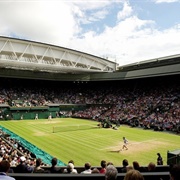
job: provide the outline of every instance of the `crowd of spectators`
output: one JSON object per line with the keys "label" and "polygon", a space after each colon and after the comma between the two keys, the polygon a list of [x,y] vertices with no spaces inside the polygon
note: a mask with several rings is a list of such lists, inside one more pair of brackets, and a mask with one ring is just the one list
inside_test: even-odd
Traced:
{"label": "crowd of spectators", "polygon": [[118,120],[120,124],[121,123],[128,123],[132,125],[136,126],[140,124],[148,128],[155,126],[161,130],[165,129],[168,130],[170,129],[176,131],[176,127],[180,132],[180,88],[177,84],[177,86],[166,86],[168,87],[160,86],[156,86],[152,88],[143,87],[137,88],[133,91],[130,89],[124,89],[122,90],[118,89],[114,89],[111,93],[111,91],[107,94],[105,102],[109,102],[109,106],[96,106],[90,107],[84,111],[79,111],[74,114],[73,117],[80,117],[85,118],[102,120],[107,119],[112,122],[116,123]]}
{"label": "crowd of spectators", "polygon": [[[31,169],[30,167],[34,166],[36,162],[36,156],[22,146],[15,140],[9,137],[8,134],[4,133],[1,129],[0,131],[0,161],[5,160],[7,160],[10,164],[11,167],[17,166],[17,173],[19,170],[20,172],[22,168],[24,171],[25,172],[31,171]],[[28,168],[23,167],[25,166],[24,165],[25,163]]]}
{"label": "crowd of spectators", "polygon": [[[133,83],[129,82],[125,85],[118,82],[107,84],[109,82],[96,84],[96,88],[92,82],[88,85],[80,84],[63,85],[59,82],[49,83],[48,81],[39,83],[32,82],[26,84],[21,80],[6,79],[6,85],[0,88],[0,105],[8,105],[12,107],[41,106],[45,106],[49,104],[86,104],[88,105],[86,109],[79,111],[74,111],[72,114],[68,112],[71,116],[81,118],[93,119],[101,122],[106,120],[116,124],[127,123],[133,126],[142,126],[146,128],[156,127],[161,130],[165,129],[178,130],[180,131],[180,86],[176,81],[167,83],[165,80],[160,83],[150,84],[146,85],[139,82]],[[10,164],[10,166],[16,166],[16,172],[30,172],[34,173],[37,172],[50,173],[54,172],[69,173],[77,173],[73,162],[69,162],[66,170],[62,172],[60,169],[56,169],[56,159],[52,159],[52,171],[46,171],[41,166],[45,165],[40,159],[36,159],[29,151],[18,145],[18,143],[13,140],[8,138],[4,139],[0,138],[0,161],[7,160]],[[102,169],[92,169],[91,164],[88,162],[84,164],[85,169],[80,173],[106,173],[106,163],[103,159],[101,163]],[[141,172],[142,167],[138,167],[138,162],[134,162],[131,167],[128,165],[128,161],[124,159],[126,165],[123,164],[125,173],[127,170],[137,170]],[[150,162],[148,165],[148,170],[156,167],[154,163]],[[0,119],[4,115],[1,109],[0,114]]]}
{"label": "crowd of spectators", "polygon": [[[146,80],[140,82],[136,81],[124,83],[120,82],[93,83],[81,84],[68,84],[61,82],[51,82],[45,81],[40,83],[32,80],[28,83],[24,84],[24,80],[16,80],[16,85],[12,79],[6,79],[6,85],[0,88],[0,104],[6,104],[12,107],[41,106],[46,106],[49,104],[83,104],[88,105],[86,109],[79,111],[68,112],[71,116],[81,118],[93,119],[99,121],[107,120],[114,123],[128,123],[133,126],[142,125],[147,128],[155,127],[156,125],[157,130],[167,130],[180,131],[180,86],[178,81],[173,81],[173,76],[167,84],[167,79],[159,80],[154,80],[154,82],[144,84]],[[1,109],[0,114],[1,118],[3,113]],[[93,87],[98,85],[98,87]]]}

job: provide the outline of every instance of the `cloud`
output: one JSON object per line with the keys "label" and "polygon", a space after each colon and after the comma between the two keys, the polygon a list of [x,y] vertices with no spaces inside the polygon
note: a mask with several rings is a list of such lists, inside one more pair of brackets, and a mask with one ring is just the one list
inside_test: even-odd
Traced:
{"label": "cloud", "polygon": [[108,13],[108,11],[104,9],[105,10],[96,11],[98,12],[93,13],[92,17],[95,17],[93,19],[97,20],[96,19],[98,20],[103,19],[104,19]]}
{"label": "cloud", "polygon": [[180,2],[180,0],[154,0],[155,3],[169,3]]}
{"label": "cloud", "polygon": [[133,11],[131,6],[126,2],[125,2],[123,6],[123,10],[118,13],[117,18],[119,20],[125,19],[125,18],[129,17],[132,13]]}
{"label": "cloud", "polygon": [[177,21],[175,26],[160,31],[157,26],[157,22],[150,18],[140,18],[132,5],[125,0],[119,1],[104,0],[94,1],[72,1],[69,0],[65,1],[0,1],[0,32],[1,36],[7,36],[47,43],[85,52],[98,56],[106,58],[110,60],[115,61],[122,65],[147,59],[176,54],[179,53],[180,39],[180,22]]}
{"label": "cloud", "polygon": [[41,1],[28,1],[24,2],[18,1],[7,3],[1,3],[0,8],[0,27],[3,27],[0,34],[8,35],[12,33],[18,37],[21,37],[33,40],[44,41],[46,42],[57,43],[61,42],[63,45],[69,39],[73,37],[79,29],[70,6],[63,2],[55,1],[52,3],[49,1],[44,1],[42,4]]}
{"label": "cloud", "polygon": [[106,27],[105,31],[99,35],[92,31],[85,34],[83,39],[75,41],[73,42],[78,42],[76,47],[82,51],[84,51],[85,48],[89,53],[101,56],[110,60],[117,61],[121,65],[127,64],[144,60],[161,57],[168,55],[171,55],[179,53],[180,35],[180,30],[178,26],[167,29],[163,31],[158,31],[160,30],[154,28],[156,22],[149,20],[142,20],[135,16],[122,20],[118,25],[114,27]]}
{"label": "cloud", "polygon": [[74,1],[70,0],[71,1],[66,1],[68,2],[79,7],[82,11],[94,10],[101,9],[107,7],[113,3],[118,3],[122,1],[120,0],[121,1],[113,0],[89,0],[80,1],[78,0],[79,1]]}

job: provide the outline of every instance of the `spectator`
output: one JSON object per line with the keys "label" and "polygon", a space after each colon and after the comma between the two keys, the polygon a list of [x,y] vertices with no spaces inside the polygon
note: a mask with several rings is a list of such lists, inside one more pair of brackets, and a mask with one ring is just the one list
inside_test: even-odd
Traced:
{"label": "spectator", "polygon": [[138,162],[137,161],[133,161],[133,167],[135,170],[139,170],[140,168],[140,166]]}
{"label": "spectator", "polygon": [[127,172],[134,169],[133,166],[127,166],[126,169]]}
{"label": "spectator", "polygon": [[57,167],[56,168],[57,162],[57,158],[53,157],[55,158],[52,158],[51,162],[51,166],[49,170],[50,173],[61,173],[61,169]]}
{"label": "spectator", "polygon": [[26,161],[26,158],[23,156],[20,157],[20,162],[19,163],[16,167],[15,169],[15,173],[31,173],[33,170],[33,168],[27,165],[25,161]]}
{"label": "spectator", "polygon": [[160,153],[157,153],[158,158],[157,159],[157,165],[163,165],[163,161],[162,157]]}
{"label": "spectator", "polygon": [[106,162],[107,161],[103,160],[101,162],[101,167],[100,172],[101,174],[105,174],[106,170]]}
{"label": "spectator", "polygon": [[11,166],[17,166],[18,165],[17,158],[18,157],[14,156],[10,163]]}
{"label": "spectator", "polygon": [[87,164],[86,162],[84,166],[85,170],[80,173],[82,174],[91,174],[91,170],[92,172],[91,167],[91,165],[88,161]]}
{"label": "spectator", "polygon": [[156,167],[155,163],[151,162],[147,165],[149,166],[147,167],[149,172],[155,172],[156,171]]}
{"label": "spectator", "polygon": [[64,173],[75,174],[77,174],[77,170],[75,169],[74,168],[74,164],[72,163],[68,163],[66,171],[64,171]]}
{"label": "spectator", "polygon": [[180,164],[177,164],[173,165],[170,169],[170,180],[180,180]]}
{"label": "spectator", "polygon": [[101,172],[97,169],[99,168],[94,168],[91,172],[91,174],[99,174]]}
{"label": "spectator", "polygon": [[108,165],[106,169],[105,178],[105,180],[116,180],[117,178],[118,171],[117,171],[116,167],[115,167],[112,165]]}
{"label": "spectator", "polygon": [[10,163],[8,161],[4,160],[3,159],[0,163],[0,179],[3,180],[15,180],[15,178],[8,176],[8,172],[10,168]]}
{"label": "spectator", "polygon": [[140,164],[136,161],[133,161],[133,167],[136,171],[137,170],[141,172],[145,172],[146,170],[146,168],[139,165]]}
{"label": "spectator", "polygon": [[78,173],[76,169],[74,167],[74,161],[73,160],[69,160],[68,165],[70,166],[66,166],[68,167],[64,169],[63,173],[70,173],[67,171],[70,171],[70,169],[73,169],[71,173],[73,174],[77,174]]}
{"label": "spectator", "polygon": [[121,172],[126,173],[127,172],[127,168],[126,168],[129,164],[127,159],[124,159],[122,162],[123,168],[122,166]]}
{"label": "spectator", "polygon": [[42,167],[41,169],[42,161],[39,157],[37,160],[36,158],[36,165],[33,171],[33,173],[44,173],[45,171]]}
{"label": "spectator", "polygon": [[113,163],[111,162],[107,162],[107,167],[109,165],[113,165]]}
{"label": "spectator", "polygon": [[133,169],[134,170],[129,170],[126,174],[124,178],[124,180],[144,180],[144,178],[142,174],[137,170]]}

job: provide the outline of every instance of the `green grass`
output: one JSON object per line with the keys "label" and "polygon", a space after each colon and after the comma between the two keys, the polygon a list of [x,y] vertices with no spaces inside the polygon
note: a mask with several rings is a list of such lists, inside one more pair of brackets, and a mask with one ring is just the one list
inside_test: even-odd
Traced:
{"label": "green grass", "polygon": [[[171,151],[180,148],[180,136],[175,134],[168,133],[162,132],[158,132],[151,130],[145,130],[138,128],[132,128],[128,126],[123,125],[117,130],[100,128],[92,129],[80,130],[68,131],[53,133],[53,126],[78,125],[84,124],[93,125],[97,125],[97,122],[86,120],[67,118],[63,118],[59,119],[53,119],[49,122],[47,119],[43,120],[23,120],[1,121],[0,125],[10,130],[51,155],[56,157],[65,163],[67,163],[71,159],[75,160],[75,166],[84,166],[84,162],[90,162],[92,166],[99,166],[102,159],[113,162],[117,166],[122,166],[122,160],[126,158],[131,165],[134,160],[136,160],[142,165],[146,165],[150,162],[156,163],[157,156],[157,152],[161,153],[165,164],[167,164],[167,151],[170,150]],[[129,141],[129,149],[119,152],[117,151],[122,148],[123,143],[122,138],[124,135]]]}

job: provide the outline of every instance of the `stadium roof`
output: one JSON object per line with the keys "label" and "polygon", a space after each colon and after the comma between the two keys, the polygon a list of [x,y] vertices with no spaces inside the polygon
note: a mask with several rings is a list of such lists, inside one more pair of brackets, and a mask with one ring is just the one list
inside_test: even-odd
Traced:
{"label": "stadium roof", "polygon": [[180,63],[180,54],[176,54],[176,55],[167,56],[163,57],[160,57],[148,60],[136,62],[131,64],[123,65],[125,66],[120,66],[118,67],[118,71],[130,71],[143,69],[164,66],[178,64]]}
{"label": "stadium roof", "polygon": [[157,58],[117,67],[118,64],[99,57],[88,54],[83,52],[43,43],[31,41],[5,37],[0,37],[0,77],[7,77],[31,79],[56,80],[54,81],[97,81],[120,80],[140,78],[180,74],[180,54],[169,56]]}
{"label": "stadium roof", "polygon": [[25,70],[32,71],[60,73],[78,74],[89,73],[93,73],[112,72],[116,70],[117,63],[92,55],[82,52],[62,47],[52,45],[33,41],[25,40],[14,38],[4,37],[0,37],[0,68],[11,69]]}

